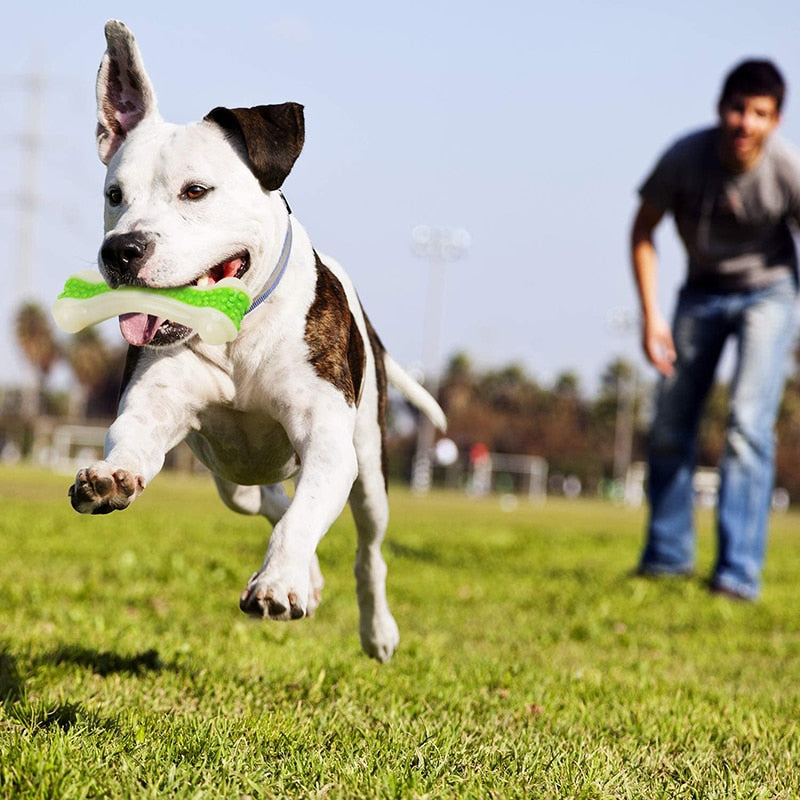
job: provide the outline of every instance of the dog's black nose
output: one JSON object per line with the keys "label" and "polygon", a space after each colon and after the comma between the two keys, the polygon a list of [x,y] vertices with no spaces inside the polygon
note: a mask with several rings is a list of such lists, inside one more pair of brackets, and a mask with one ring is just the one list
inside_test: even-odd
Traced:
{"label": "dog's black nose", "polygon": [[115,234],[107,238],[101,247],[100,256],[105,268],[107,278],[110,284],[115,287],[121,283],[128,282],[131,277],[136,277],[152,251],[154,242],[147,236],[139,233]]}

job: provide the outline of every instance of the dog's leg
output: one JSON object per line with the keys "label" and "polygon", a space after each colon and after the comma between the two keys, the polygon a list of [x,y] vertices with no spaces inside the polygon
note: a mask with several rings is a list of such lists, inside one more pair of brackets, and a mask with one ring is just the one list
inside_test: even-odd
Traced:
{"label": "dog's leg", "polygon": [[388,661],[398,646],[399,640],[399,631],[388,605],[385,586],[387,568],[381,553],[381,545],[388,522],[389,508],[379,452],[360,463],[360,472],[351,492],[350,503],[358,534],[358,543],[354,570],[360,617],[359,631],[363,651],[382,662]]}
{"label": "dog's leg", "polygon": [[214,475],[214,481],[220,497],[227,507],[240,514],[265,516],[274,526],[281,519],[291,502],[282,485],[278,484],[265,486],[252,485],[246,486],[231,482]]}
{"label": "dog's leg", "polygon": [[[106,438],[104,459],[78,472],[75,481],[69,490],[72,506],[81,513],[102,514],[128,507],[163,466],[166,453],[183,439],[191,428],[196,427],[195,410],[205,402],[202,395],[204,384],[198,377],[193,354],[186,352],[167,359],[141,355],[141,364],[131,365],[131,377],[122,396],[119,415],[109,429]],[[175,397],[183,399],[180,403],[173,402]]]}
{"label": "dog's leg", "polygon": [[[274,526],[279,522],[288,508],[291,501],[281,484],[258,486],[245,486],[233,483],[214,475],[215,483],[220,497],[228,508],[240,514],[264,516]],[[310,585],[306,611],[307,616],[312,617],[320,602],[324,581],[315,552],[309,570],[309,581]],[[250,580],[257,578],[257,572]]]}
{"label": "dog's leg", "polygon": [[302,427],[309,416],[297,415],[298,430],[290,434],[290,439],[296,443],[301,465],[293,499],[274,529],[261,568],[250,580],[240,598],[240,607],[244,612],[255,616],[281,620],[298,619],[308,613],[308,599],[320,585],[321,577],[318,566],[314,566],[316,548],[320,540],[342,511],[356,475],[356,460],[352,442],[352,416],[350,426],[346,422],[348,413],[352,414],[352,409],[344,409],[337,418],[335,428],[327,425],[314,431]]}

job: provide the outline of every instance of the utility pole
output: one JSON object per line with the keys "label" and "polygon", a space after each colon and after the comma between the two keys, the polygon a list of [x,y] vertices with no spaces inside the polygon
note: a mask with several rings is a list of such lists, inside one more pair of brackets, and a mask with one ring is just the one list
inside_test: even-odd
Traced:
{"label": "utility pole", "polygon": [[20,79],[20,83],[27,96],[26,126],[20,137],[21,175],[21,188],[18,195],[19,220],[18,225],[18,268],[15,272],[15,306],[19,305],[33,296],[35,289],[37,226],[40,208],[39,181],[42,157],[43,140],[41,122],[44,92],[46,88],[46,81],[40,73],[32,73]]}
{"label": "utility pole", "polygon": [[[424,339],[425,349],[425,386],[432,395],[436,395],[438,387],[437,375],[442,312],[444,299],[444,272],[446,264],[457,260],[466,254],[471,242],[469,234],[462,229],[433,228],[426,225],[418,225],[412,232],[412,251],[418,257],[428,260],[430,268]],[[412,468],[411,485],[414,492],[421,494],[427,493],[431,485],[435,432],[432,424],[424,414],[420,414],[416,450]]]}
{"label": "utility pole", "polygon": [[[617,409],[616,413],[613,458],[613,479],[618,490],[624,495],[624,489],[632,457],[635,416],[635,406],[638,378],[636,367],[634,361],[628,362],[625,358],[619,360],[619,369],[616,378]],[[638,330],[639,321],[637,316],[626,310],[620,310],[612,313],[609,320],[611,328],[617,333],[626,337]]]}
{"label": "utility pole", "polygon": [[[23,94],[19,107],[24,109],[21,130],[11,135],[19,158],[19,188],[11,200],[16,211],[16,243],[9,246],[17,250],[10,255],[15,264],[13,284],[9,288],[9,324],[12,329],[9,333],[13,342],[16,338],[15,326],[15,315],[25,303],[33,300],[36,292],[37,254],[36,246],[41,202],[39,186],[44,140],[42,130],[42,112],[47,81],[38,69],[22,75],[5,77],[2,82],[7,93],[12,89]],[[40,397],[38,382],[34,367],[22,358],[19,363],[18,384],[20,392],[19,401],[21,409],[38,409]]]}

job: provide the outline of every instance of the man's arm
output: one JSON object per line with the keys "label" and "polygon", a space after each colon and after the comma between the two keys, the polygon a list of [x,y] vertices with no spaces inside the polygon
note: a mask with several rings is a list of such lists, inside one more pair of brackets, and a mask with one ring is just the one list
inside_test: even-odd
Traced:
{"label": "man's arm", "polygon": [[676,354],[670,327],[661,313],[657,298],[657,271],[658,261],[653,239],[653,232],[665,212],[643,199],[636,215],[633,225],[631,239],[631,255],[634,274],[643,318],[642,345],[648,359],[664,376],[669,376],[673,373]]}

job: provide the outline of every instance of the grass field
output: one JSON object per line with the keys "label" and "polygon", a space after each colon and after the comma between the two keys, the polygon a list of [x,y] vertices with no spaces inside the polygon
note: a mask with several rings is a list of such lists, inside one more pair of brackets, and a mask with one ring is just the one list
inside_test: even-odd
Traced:
{"label": "grass field", "polygon": [[[629,577],[640,543],[643,513],[588,500],[501,511],[496,501],[439,493],[423,499],[392,489],[393,519],[384,549],[389,568],[389,598],[401,630],[401,649],[383,666],[360,654],[352,574],[354,535],[349,515],[344,515],[319,546],[326,587],[316,618],[292,623],[254,623],[238,612],[238,593],[263,556],[267,523],[224,510],[207,478],[162,474],[130,510],[103,517],[80,517],[67,504],[67,480],[42,471],[0,469],[0,798],[392,798],[794,798],[800,794],[800,515],[789,513],[774,518],[763,601],[753,606],[709,596],[701,580],[653,582]],[[712,557],[711,516],[703,514],[700,526],[700,564],[706,569]]]}

